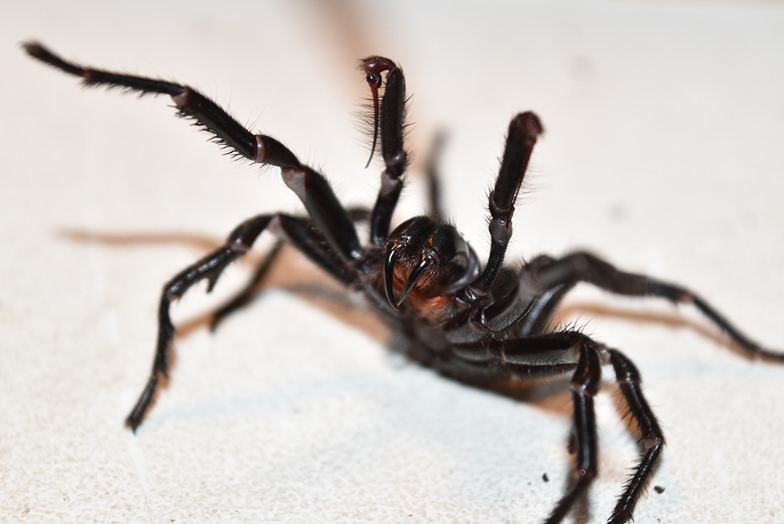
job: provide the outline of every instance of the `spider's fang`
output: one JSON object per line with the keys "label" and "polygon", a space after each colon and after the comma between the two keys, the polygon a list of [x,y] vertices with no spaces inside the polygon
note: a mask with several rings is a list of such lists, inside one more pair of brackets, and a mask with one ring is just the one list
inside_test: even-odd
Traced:
{"label": "spider's fang", "polygon": [[384,285],[386,297],[389,303],[395,310],[399,309],[397,301],[394,297],[393,283],[394,279],[394,265],[396,264],[399,252],[393,248],[389,252],[386,258],[383,269]]}
{"label": "spider's fang", "polygon": [[417,283],[422,275],[434,262],[431,258],[423,257],[418,265],[410,274],[405,284],[400,296],[399,296],[395,305],[396,309],[398,309],[404,300]]}

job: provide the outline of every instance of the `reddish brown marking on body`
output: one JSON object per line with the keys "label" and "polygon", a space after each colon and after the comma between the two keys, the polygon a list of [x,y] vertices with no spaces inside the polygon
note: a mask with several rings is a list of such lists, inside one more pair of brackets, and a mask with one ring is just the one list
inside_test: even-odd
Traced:
{"label": "reddish brown marking on body", "polygon": [[[439,294],[440,287],[433,273],[425,273],[408,295],[403,303],[418,315],[432,321],[440,321],[447,315],[453,304],[454,294]],[[405,264],[396,264],[394,272],[393,287],[396,297],[400,294],[412,269]]]}

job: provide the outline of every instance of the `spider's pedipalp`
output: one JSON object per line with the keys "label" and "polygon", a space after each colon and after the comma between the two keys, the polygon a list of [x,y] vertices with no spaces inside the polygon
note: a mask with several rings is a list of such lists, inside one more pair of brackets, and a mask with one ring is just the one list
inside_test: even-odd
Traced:
{"label": "spider's pedipalp", "polygon": [[[360,69],[365,71],[368,84],[371,89],[373,104],[373,141],[371,147],[371,160],[378,139],[380,138],[382,156],[386,167],[381,176],[381,187],[372,213],[370,238],[373,245],[382,246],[389,233],[392,214],[396,206],[404,184],[402,176],[407,166],[408,155],[404,148],[403,134],[405,115],[405,80],[401,69],[392,61],[384,57],[372,56],[361,61]],[[383,96],[379,103],[379,91],[382,71],[387,73]]]}

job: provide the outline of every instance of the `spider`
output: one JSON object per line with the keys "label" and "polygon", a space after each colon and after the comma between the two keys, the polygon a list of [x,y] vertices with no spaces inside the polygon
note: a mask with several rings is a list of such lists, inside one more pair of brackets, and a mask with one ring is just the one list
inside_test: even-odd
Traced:
{"label": "spider", "polygon": [[[188,86],[152,78],[120,74],[87,67],[63,59],[37,42],[22,44],[28,55],[81,79],[85,86],[116,87],[143,95],[171,95],[179,116],[194,121],[231,153],[257,163],[280,168],[283,181],[303,202],[307,215],[267,213],[246,220],[231,233],[223,246],[181,271],[165,284],[158,308],[159,330],[151,377],[125,423],[135,432],[143,421],[162,381],[168,378],[174,328],[170,318],[170,305],[196,283],[206,279],[210,292],[226,267],[245,254],[265,230],[277,235],[278,241],[257,274],[262,274],[285,240],[339,282],[364,296],[386,323],[406,340],[408,356],[448,376],[470,383],[504,381],[513,384],[527,379],[571,373],[570,392],[574,409],[568,448],[575,456],[574,472],[565,493],[545,521],[550,524],[561,522],[597,476],[597,433],[594,406],[604,364],[612,367],[623,400],[639,437],[640,456],[608,521],[616,524],[628,522],[660,459],[665,439],[656,417],[643,396],[639,371],[627,356],[577,330],[552,330],[550,322],[556,307],[577,283],[588,283],[610,292],[633,297],[659,297],[676,304],[691,304],[750,356],[783,363],[784,353],[767,350],[743,334],[701,297],[683,287],[643,275],[625,272],[589,252],[574,252],[558,258],[540,254],[515,271],[503,265],[511,234],[515,204],[534,147],[544,128],[534,112],[519,113],[510,122],[499,173],[489,197],[490,252],[484,265],[456,229],[443,219],[436,176],[430,172],[432,213],[406,220],[390,232],[392,215],[402,190],[409,155],[404,147],[406,92],[403,71],[393,60],[378,56],[365,57],[359,65],[372,94],[372,143],[368,166],[377,150],[384,163],[379,192],[373,210],[344,208],[324,176],[303,163],[284,144],[266,135],[252,133],[211,100]],[[216,321],[246,301],[250,288],[216,313]],[[357,226],[368,224],[369,242],[360,242]]]}

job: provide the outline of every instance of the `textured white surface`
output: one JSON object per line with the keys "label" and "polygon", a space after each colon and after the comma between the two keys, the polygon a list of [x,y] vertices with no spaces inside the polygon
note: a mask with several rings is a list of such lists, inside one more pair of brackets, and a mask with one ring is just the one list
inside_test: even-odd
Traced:
{"label": "textured white surface", "polygon": [[[422,194],[417,173],[436,128],[450,132],[443,167],[452,217],[480,253],[487,250],[485,206],[508,120],[519,110],[536,109],[548,130],[533,159],[533,172],[515,218],[514,257],[589,247],[621,266],[687,284],[708,298],[749,334],[772,346],[784,347],[781,319],[784,291],[784,9],[773,3],[696,3],[689,5],[607,2],[397,3],[164,3],[157,5],[28,2],[0,6],[0,505],[0,522],[530,522],[542,520],[561,494],[567,469],[568,396],[522,403],[450,382],[389,354],[384,329],[364,313],[303,290],[324,282],[317,271],[292,254],[271,280],[285,289],[270,291],[210,336],[203,315],[239,286],[253,265],[238,264],[210,298],[196,288],[174,310],[182,327],[173,379],[135,437],[121,425],[146,380],[152,355],[158,294],[163,281],[218,243],[240,220],[262,211],[300,209],[276,173],[227,160],[201,135],[171,116],[170,101],[77,89],[75,80],[27,59],[16,43],[37,37],[62,54],[98,66],[167,77],[190,83],[228,107],[240,120],[284,140],[296,153],[326,173],[345,202],[370,203],[376,190],[378,165],[363,171],[366,151],[351,115],[366,90],[354,60],[375,52],[403,63],[412,94],[409,148],[419,153],[400,218],[418,211]],[[651,490],[638,505],[635,522],[780,522],[784,520],[782,367],[747,361],[734,352],[687,308],[679,315],[664,304],[620,301],[590,290],[579,290],[564,314],[635,359],[669,441],[653,484],[667,488],[660,496]],[[590,522],[605,522],[634,456],[634,445],[615,414],[613,396],[600,395],[601,473],[589,496]]]}

